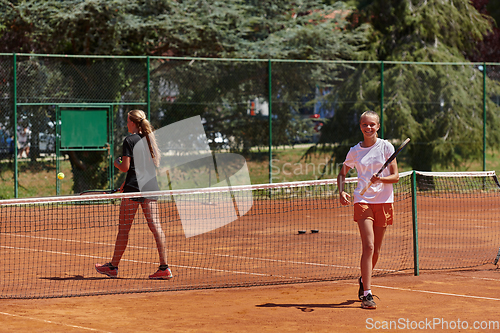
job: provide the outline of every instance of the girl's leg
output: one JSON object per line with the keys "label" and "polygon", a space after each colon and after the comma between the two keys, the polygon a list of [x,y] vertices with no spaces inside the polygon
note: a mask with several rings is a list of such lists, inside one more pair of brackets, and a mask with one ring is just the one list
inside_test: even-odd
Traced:
{"label": "girl's leg", "polygon": [[374,251],[372,261],[372,268],[375,268],[377,262],[380,254],[383,239],[385,234],[386,228],[387,227],[381,227],[375,226],[373,227],[374,235]]}
{"label": "girl's leg", "polygon": [[126,198],[122,200],[120,207],[119,224],[118,236],[117,235],[113,257],[111,263],[113,266],[117,267],[126,248],[128,243],[129,234],[139,203]]}
{"label": "girl's leg", "polygon": [[371,278],[373,266],[374,240],[373,223],[372,219],[367,219],[358,221],[358,225],[360,232],[362,243],[362,254],[360,263],[361,273],[364,290],[371,290]]}
{"label": "girl's leg", "polygon": [[157,200],[152,200],[146,199],[141,205],[147,221],[149,228],[153,234],[155,239],[159,255],[160,265],[167,265],[166,244],[166,237],[162,229],[161,224],[159,220],[159,213],[157,204]]}
{"label": "girl's leg", "polygon": [[371,282],[372,272],[378,260],[382,243],[386,228],[373,226],[373,221],[370,219],[366,219],[358,222],[358,225],[360,232],[362,243],[361,272],[364,290],[371,290]]}

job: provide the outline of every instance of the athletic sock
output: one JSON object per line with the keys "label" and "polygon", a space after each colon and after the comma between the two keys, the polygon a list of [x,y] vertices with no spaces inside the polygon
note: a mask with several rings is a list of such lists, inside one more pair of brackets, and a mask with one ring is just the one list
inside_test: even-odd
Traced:
{"label": "athletic sock", "polygon": [[169,267],[168,264],[166,265],[160,265],[159,268],[161,271],[164,271]]}
{"label": "athletic sock", "polygon": [[369,290],[364,290],[364,297],[365,297],[369,294],[371,294],[371,289]]}

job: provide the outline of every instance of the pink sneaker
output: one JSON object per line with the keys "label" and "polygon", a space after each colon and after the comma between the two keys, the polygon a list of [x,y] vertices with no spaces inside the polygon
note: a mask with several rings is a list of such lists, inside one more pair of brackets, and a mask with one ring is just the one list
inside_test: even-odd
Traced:
{"label": "pink sneaker", "polygon": [[114,267],[111,263],[107,263],[103,265],[99,264],[95,264],[95,268],[98,273],[103,274],[109,276],[107,277],[115,278],[117,277],[118,267]]}
{"label": "pink sneaker", "polygon": [[150,279],[169,279],[173,278],[173,275],[170,269],[170,268],[167,267],[165,270],[158,269],[155,273],[149,276]]}

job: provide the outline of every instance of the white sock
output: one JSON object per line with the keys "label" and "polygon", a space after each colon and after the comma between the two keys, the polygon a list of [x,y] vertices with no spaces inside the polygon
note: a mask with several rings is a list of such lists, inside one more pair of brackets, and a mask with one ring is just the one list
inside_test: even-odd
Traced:
{"label": "white sock", "polygon": [[371,294],[371,289],[369,290],[364,290],[364,297],[365,297],[369,294]]}

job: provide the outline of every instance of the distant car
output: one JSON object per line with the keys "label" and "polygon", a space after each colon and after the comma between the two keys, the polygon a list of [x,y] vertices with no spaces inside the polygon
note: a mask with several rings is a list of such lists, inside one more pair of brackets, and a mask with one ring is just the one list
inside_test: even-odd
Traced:
{"label": "distant car", "polygon": [[216,133],[209,134],[207,139],[209,144],[213,144],[217,147],[223,149],[229,149],[229,141],[223,134],[219,132],[214,132]]}
{"label": "distant car", "polygon": [[55,152],[55,135],[51,134],[43,133],[39,133],[39,146],[40,152],[48,153],[52,153]]}

